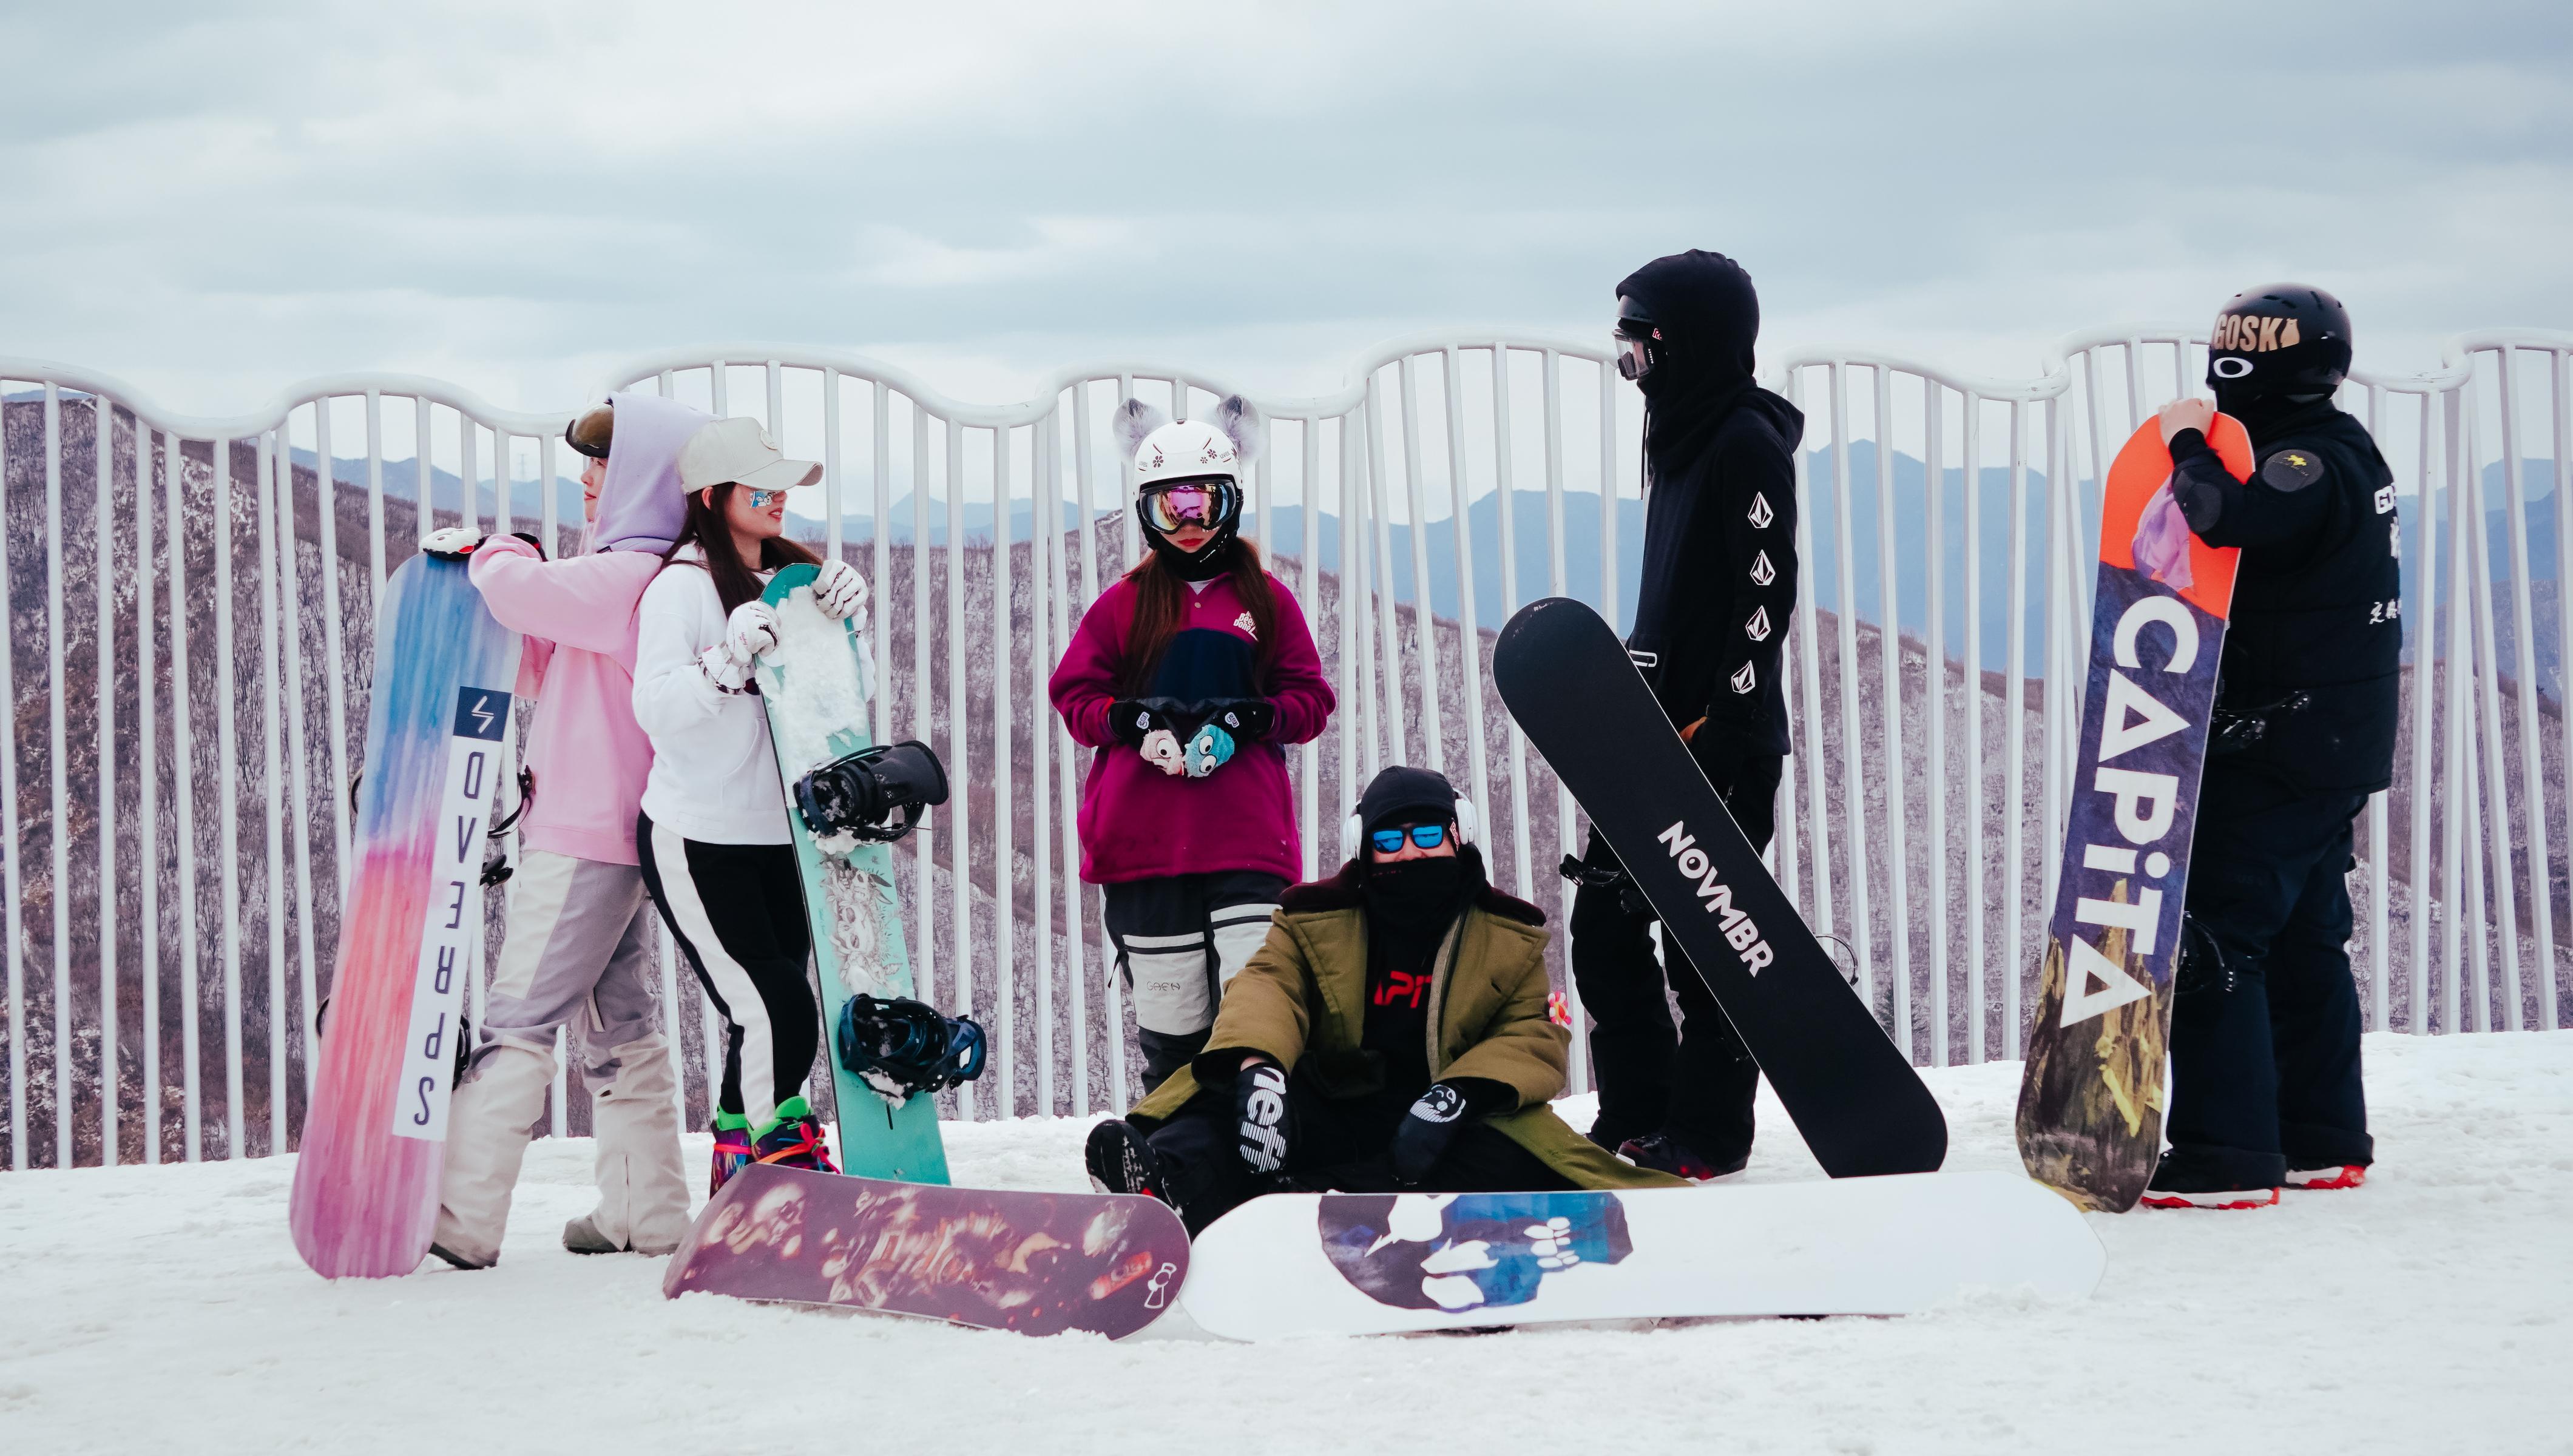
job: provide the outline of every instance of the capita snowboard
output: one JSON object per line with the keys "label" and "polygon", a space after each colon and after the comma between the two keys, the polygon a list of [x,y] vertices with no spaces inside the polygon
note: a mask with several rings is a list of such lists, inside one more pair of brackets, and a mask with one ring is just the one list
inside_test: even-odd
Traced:
{"label": "capita snowboard", "polygon": [[859,1176],[945,1184],[949,1176],[933,1095],[913,1094],[896,1105],[843,1064],[833,1032],[850,997],[911,998],[913,983],[896,890],[891,845],[844,838],[826,848],[794,807],[796,786],[810,771],[873,745],[866,708],[878,687],[871,649],[853,621],[833,619],[819,609],[810,590],[819,568],[799,563],[777,570],[762,594],[776,612],[778,644],[756,661],[756,676],[784,789],[822,996],[824,1041],[833,1072],[841,1168]]}
{"label": "capita snowboard", "polygon": [[708,1203],[671,1258],[662,1286],[666,1297],[704,1291],[748,1299],[889,1312],[1034,1335],[1083,1330],[1116,1338],[1138,1332],[1175,1304],[1191,1263],[1190,1241],[1176,1212],[1155,1198],[1132,1195],[962,1188],[848,1176],[755,1163],[738,1170]]}
{"label": "capita snowboard", "polygon": [[[2239,551],[2209,547],[2189,531],[2167,489],[2173,465],[2155,420],[2147,419],[2117,454],[2107,478],[2084,707],[2065,846],[2041,966],[2016,1120],[2020,1152],[2031,1175],[2088,1208],[2124,1212],[2141,1197],[2157,1163],[2165,1098],[2165,1055],[2187,865],[2216,677]],[[2219,413],[2208,441],[2237,479],[2250,476],[2252,451],[2242,425]]]}
{"label": "capita snowboard", "polygon": [[2013,1174],[1984,1171],[1701,1188],[1453,1194],[1280,1194],[1255,1199],[1218,1220],[1198,1238],[1181,1304],[1205,1331],[1238,1339],[1325,1333],[1362,1334],[1609,1319],[1800,1314],[1900,1314],[1920,1311],[1970,1288],[2027,1288],[2054,1297],[2087,1297],[2104,1271],[2106,1254],[2081,1213],[2040,1185]]}
{"label": "capita snowboard", "polygon": [[511,705],[520,639],[495,621],[468,580],[466,563],[423,555],[405,561],[385,583],[378,611],[368,724],[338,957],[291,1193],[289,1226],[301,1257],[324,1276],[393,1276],[414,1270],[429,1247],[437,1207],[447,1109],[468,977],[482,945],[482,849],[499,786],[511,779]]}
{"label": "capita snowboard", "polygon": [[1753,851],[1607,624],[1584,603],[1546,597],[1521,608],[1499,633],[1493,657],[1493,681],[1513,717],[1619,857],[1676,944],[1710,989],[1824,1169],[1833,1177],[1932,1171],[1944,1160],[1947,1133],[1941,1109],[1911,1065],[1833,964]]}

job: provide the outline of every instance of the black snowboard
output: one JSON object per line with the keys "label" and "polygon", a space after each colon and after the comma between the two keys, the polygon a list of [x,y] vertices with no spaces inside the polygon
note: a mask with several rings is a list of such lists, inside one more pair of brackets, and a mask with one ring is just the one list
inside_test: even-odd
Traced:
{"label": "black snowboard", "polygon": [[1750,847],[1607,624],[1583,602],[1547,597],[1517,611],[1498,636],[1493,663],[1494,684],[1518,723],[1612,847],[1734,1025],[1821,1165],[1833,1177],[1932,1171],[1942,1165],[1947,1137],[1942,1110],[1907,1060],[1846,982]]}

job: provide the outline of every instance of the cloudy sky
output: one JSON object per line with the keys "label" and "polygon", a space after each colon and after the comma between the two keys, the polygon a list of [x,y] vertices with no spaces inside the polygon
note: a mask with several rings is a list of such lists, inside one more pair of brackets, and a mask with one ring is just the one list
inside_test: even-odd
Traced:
{"label": "cloudy sky", "polygon": [[393,367],[448,376],[503,404],[542,408],[586,394],[614,361],[653,348],[728,341],[832,344],[880,354],[967,397],[1013,398],[1050,366],[1102,357],[1192,364],[1264,392],[1324,388],[1366,345],[1417,328],[1602,330],[1614,280],[1653,254],[1703,245],[1744,259],[1764,292],[1770,345],[1864,344],[1993,373],[2030,374],[2047,339],[2095,323],[2202,317],[2236,287],[2289,275],[2337,289],[2356,311],[2363,365],[2421,367],[2450,331],[2501,324],[2573,329],[2573,7],[2556,0],[2334,0],[2330,3],[1553,3],[834,4],[192,3],[0,6],[0,351],[112,369],[187,411],[245,410],[298,375]]}

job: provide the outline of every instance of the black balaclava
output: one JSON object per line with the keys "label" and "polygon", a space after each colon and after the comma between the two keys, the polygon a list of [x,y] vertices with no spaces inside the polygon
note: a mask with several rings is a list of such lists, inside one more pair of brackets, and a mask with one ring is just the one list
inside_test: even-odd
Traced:
{"label": "black balaclava", "polygon": [[1647,454],[1677,463],[1700,447],[1753,382],[1754,352],[1759,326],[1759,303],[1750,276],[1740,265],[1720,254],[1693,250],[1653,260],[1618,284],[1614,294],[1638,304],[1662,335],[1655,366],[1636,382],[1647,401],[1645,435]]}
{"label": "black balaclava", "polygon": [[1193,553],[1179,548],[1154,524],[1139,493],[1135,508],[1147,543],[1169,569],[1185,581],[1204,581],[1223,576],[1233,570],[1233,554],[1240,526],[1242,492],[1237,478],[1227,493],[1230,504],[1214,534]]}
{"label": "black balaclava", "polygon": [[1364,836],[1383,826],[1448,823],[1452,843],[1457,800],[1450,781],[1433,771],[1396,765],[1380,772],[1361,796],[1357,811],[1363,829],[1358,859],[1370,933],[1377,952],[1393,965],[1415,964],[1429,953],[1461,909],[1467,894],[1481,886],[1483,871],[1478,853],[1458,843],[1457,854],[1378,864]]}

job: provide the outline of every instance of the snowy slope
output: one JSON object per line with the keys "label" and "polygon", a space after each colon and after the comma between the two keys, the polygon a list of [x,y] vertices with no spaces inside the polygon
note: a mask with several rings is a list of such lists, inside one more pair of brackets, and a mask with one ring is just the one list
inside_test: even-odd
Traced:
{"label": "snowy slope", "polygon": [[[1036,1340],[923,1324],[660,1297],[658,1259],[575,1259],[553,1243],[561,1219],[587,1209],[585,1141],[537,1142],[499,1269],[331,1285],[307,1272],[290,1248],[284,1212],[292,1159],[0,1176],[0,1451],[387,1451],[1116,1452],[1500,1451],[2573,1451],[2573,1034],[2368,1040],[2381,1171],[2363,1191],[2296,1195],[2275,1211],[2094,1216],[2112,1263],[2095,1301],[2060,1305],[1995,1291],[1910,1320],[1754,1320],[1640,1330],[1565,1329],[1473,1337],[1303,1341],[1256,1348],[1177,1338]],[[1080,1123],[950,1124],[959,1181],[1077,1188]],[[2001,1064],[1929,1074],[1953,1121],[1953,1168],[2015,1167],[2008,1122],[2019,1068]],[[1759,1179],[1819,1176],[1773,1103],[1764,1101]]]}

